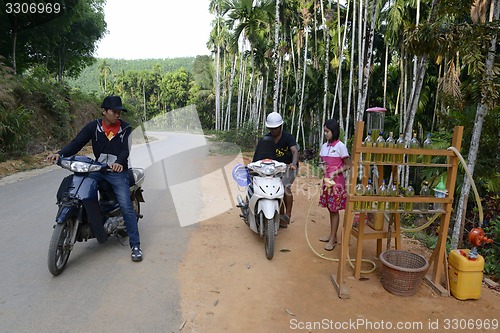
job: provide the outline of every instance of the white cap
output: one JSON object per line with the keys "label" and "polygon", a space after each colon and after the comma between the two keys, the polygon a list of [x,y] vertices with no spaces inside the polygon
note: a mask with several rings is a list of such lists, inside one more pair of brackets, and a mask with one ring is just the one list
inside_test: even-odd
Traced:
{"label": "white cap", "polygon": [[280,114],[276,112],[272,112],[267,116],[266,125],[267,128],[276,128],[282,125],[283,124],[283,120]]}

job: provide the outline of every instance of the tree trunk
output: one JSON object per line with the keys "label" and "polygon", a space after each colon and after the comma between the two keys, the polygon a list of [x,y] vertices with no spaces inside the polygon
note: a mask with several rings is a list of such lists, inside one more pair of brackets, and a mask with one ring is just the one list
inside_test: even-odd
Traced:
{"label": "tree trunk", "polygon": [[372,2],[371,14],[370,29],[368,34],[366,58],[363,63],[364,65],[362,71],[362,81],[360,95],[358,101],[358,115],[357,119],[362,121],[368,93],[368,85],[370,77],[370,73],[373,47],[374,39],[375,26],[377,19],[377,7],[380,0]]}
{"label": "tree trunk", "polygon": [[[364,46],[366,43],[366,28],[364,24],[366,24],[366,19],[365,10],[366,6],[363,5],[364,0],[359,0],[359,7],[358,30],[358,89],[358,104],[356,110],[356,120],[363,120],[363,111],[360,107],[361,98],[362,94],[363,70],[364,66]],[[352,23],[355,24],[355,22]]]}
{"label": "tree trunk", "polygon": [[216,63],[215,84],[215,130],[219,130],[220,128],[220,47],[218,44],[217,48],[215,61]]}
{"label": "tree trunk", "polygon": [[227,106],[227,110],[226,112],[227,118],[226,129],[229,130],[230,128],[231,113],[232,95],[233,86],[236,69],[236,66],[238,54],[236,52],[233,58],[233,62],[231,70],[229,86]]}
{"label": "tree trunk", "polygon": [[329,59],[330,37],[330,32],[325,19],[323,3],[322,1],[321,3],[322,19],[323,27],[325,30],[324,39],[325,37],[325,47],[324,78],[323,107],[322,120],[318,131],[319,147],[320,149],[322,143],[323,133],[321,125],[325,123],[326,119],[327,108],[328,98],[328,87],[329,65]]}
{"label": "tree trunk", "polygon": [[13,33],[12,52],[12,62],[14,74],[17,74],[17,66],[16,57],[17,39],[17,29],[15,26],[13,29]]}
{"label": "tree trunk", "polygon": [[273,112],[278,112],[278,108],[279,86],[280,86],[279,81],[280,76],[279,75],[279,27],[280,23],[279,16],[279,6],[280,1],[276,0],[275,11],[275,17],[276,15],[275,24],[275,41],[273,57],[274,63],[274,83],[273,106]]}
{"label": "tree trunk", "polygon": [[[416,73],[414,73],[415,80],[412,86],[412,90],[410,94],[410,98],[406,109],[406,116],[407,122],[406,122],[404,131],[405,135],[405,139],[409,140],[411,138],[414,119],[417,111],[418,107],[419,100],[423,83],[425,77],[428,60],[428,56],[424,55],[418,59],[418,63],[416,67]],[[437,8],[437,0],[433,0],[433,1],[428,21],[430,22],[434,22]]]}
{"label": "tree trunk", "polygon": [[246,64],[246,60],[242,57],[240,61],[240,71],[238,87],[237,113],[237,126],[238,128],[242,126],[244,122],[243,109],[242,104],[243,106],[244,89],[244,85],[246,77],[246,67],[248,67],[243,65]]}
{"label": "tree trunk", "polygon": [[[483,80],[483,85],[482,100],[478,105],[473,130],[468,158],[468,170],[471,176],[473,175],[479,147],[483,123],[486,116],[489,110],[488,99],[485,92],[488,88],[488,85],[492,84],[493,72],[495,60],[497,37],[496,34],[492,39],[488,54],[486,58],[485,69],[486,74]],[[460,238],[460,235],[465,218],[465,213],[471,185],[467,176],[465,176],[458,204],[457,211],[452,236],[451,247],[456,250]],[[493,20],[499,20],[500,7],[497,3],[493,11]]]}
{"label": "tree trunk", "polygon": [[387,85],[388,69],[388,62],[389,50],[389,46],[387,43],[385,52],[384,69],[384,77],[383,96],[383,107],[386,108],[387,89]]}
{"label": "tree trunk", "polygon": [[[347,29],[344,30],[344,34],[341,39],[340,30],[341,32],[340,19],[340,4],[341,3],[337,2],[338,24],[338,32],[339,54],[340,54],[339,59],[339,67],[338,74],[339,78],[338,82],[339,82],[337,89],[339,98],[339,116],[338,121],[342,130],[344,129],[343,110],[343,102],[342,104],[343,92],[342,67],[343,63],[344,53],[343,45],[345,44],[346,33]],[[347,26],[349,11],[349,7],[348,5],[346,17],[345,26]]]}
{"label": "tree trunk", "polygon": [[305,89],[306,75],[307,64],[308,46],[308,26],[304,26],[305,34],[305,41],[303,69],[302,85],[301,92],[301,97],[299,109],[299,114],[297,128],[297,133],[296,137],[298,141],[300,128],[302,121],[302,115],[304,100]]}
{"label": "tree trunk", "polygon": [[428,55],[424,55],[418,59],[416,78],[411,92],[407,110],[406,115],[407,113],[407,120],[404,131],[406,140],[410,139],[412,135],[412,131],[415,115],[417,111],[420,96],[426,72],[428,60]]}
{"label": "tree trunk", "polygon": [[280,55],[279,62],[279,81],[278,108],[278,112],[281,113],[283,118],[285,117],[286,104],[284,108],[284,104],[283,106],[284,101],[287,101],[286,96],[284,96],[284,90],[283,92],[284,87],[285,77],[285,70],[284,57]]}
{"label": "tree trunk", "polygon": [[[344,142],[347,142],[349,135],[349,126],[351,111],[351,107],[355,105],[353,89],[354,84],[353,79],[354,81],[354,61],[353,61],[355,46],[356,29],[356,25],[354,24],[352,25],[351,46],[351,53],[350,57],[351,59],[350,63],[349,86],[348,96],[347,109],[346,123],[345,128],[345,135]],[[353,18],[352,23],[356,22],[356,1],[353,1]],[[351,103],[351,96],[353,99],[353,103]]]}

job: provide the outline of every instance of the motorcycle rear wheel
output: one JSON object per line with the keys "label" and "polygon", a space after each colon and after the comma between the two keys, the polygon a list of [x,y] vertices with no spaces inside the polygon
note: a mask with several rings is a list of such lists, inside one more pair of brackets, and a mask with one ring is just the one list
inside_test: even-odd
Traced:
{"label": "motorcycle rear wheel", "polygon": [[265,230],[265,249],[266,257],[269,261],[273,258],[274,254],[275,228],[275,224],[273,219],[267,219],[261,211],[261,220],[264,224]]}
{"label": "motorcycle rear wheel", "polygon": [[61,224],[57,223],[54,228],[51,239],[49,247],[48,256],[48,269],[51,274],[55,276],[59,275],[64,269],[67,263],[72,247],[70,243],[71,241],[71,233],[73,225],[67,221]]}

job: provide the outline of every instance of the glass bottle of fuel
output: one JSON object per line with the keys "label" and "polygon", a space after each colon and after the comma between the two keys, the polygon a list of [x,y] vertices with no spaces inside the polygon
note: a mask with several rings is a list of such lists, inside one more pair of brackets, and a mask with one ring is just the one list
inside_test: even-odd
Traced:
{"label": "glass bottle of fuel", "polygon": [[[393,181],[393,183],[388,190],[388,196],[393,197],[397,197],[398,195],[398,191],[397,182],[395,181]],[[388,202],[388,209],[394,211],[398,209],[398,202]]]}
{"label": "glass bottle of fuel", "polygon": [[[415,195],[415,191],[412,185],[412,183],[408,183],[410,184],[406,187],[404,194],[405,197],[412,197]],[[404,202],[403,207],[405,211],[412,211],[413,209],[413,202]]]}
{"label": "glass bottle of fuel", "polygon": [[[393,132],[389,132],[389,136],[387,139],[385,143],[385,147],[388,148],[394,148],[395,146],[395,141],[393,137]],[[391,153],[388,153],[384,154],[384,162],[388,162],[391,163],[395,161],[395,155]]]}
{"label": "glass bottle of fuel", "polygon": [[[378,138],[376,139],[375,146],[378,148],[384,148],[385,146],[385,140],[383,136],[383,131],[380,131]],[[384,158],[384,154],[382,153],[375,153],[373,159],[374,157],[374,162],[383,162]]]}
{"label": "glass bottle of fuel", "polygon": [[[411,149],[416,149],[420,148],[420,146],[419,141],[418,141],[416,132],[414,132],[413,135],[412,139],[410,140],[409,147]],[[417,155],[413,154],[412,155],[408,155],[407,159],[408,161],[408,163],[416,163],[417,161]]]}
{"label": "glass bottle of fuel", "polygon": [[[363,142],[363,146],[366,147],[373,147],[373,143],[372,132],[373,131],[369,130],[367,135]],[[363,153],[362,159],[366,162],[372,162],[372,154],[370,153]]]}
{"label": "glass bottle of fuel", "polygon": [[[371,179],[369,179],[365,189],[365,191],[364,195],[367,196],[373,196],[374,194],[374,190]],[[364,209],[367,210],[372,210],[372,207],[373,201],[365,201],[364,204]]]}
{"label": "glass bottle of fuel", "polygon": [[[356,196],[363,196],[365,191],[365,187],[364,187],[360,178],[358,178],[357,183],[357,184],[355,187],[355,191],[354,191]],[[354,210],[360,211],[363,207],[363,202],[359,201],[355,201],[354,204]]]}
{"label": "glass bottle of fuel", "polygon": [[[376,196],[385,197],[388,195],[388,188],[385,183],[385,180],[382,180],[382,184],[379,188]],[[378,210],[385,210],[386,208],[386,203],[383,198],[382,198],[378,200],[377,207]]]}
{"label": "glass bottle of fuel", "polygon": [[[400,132],[399,137],[396,142],[396,148],[405,148],[406,146],[406,145],[403,133],[401,133]],[[404,156],[406,155],[402,154],[396,154],[395,157],[395,162],[401,164],[405,162]]]}
{"label": "glass bottle of fuel", "polygon": [[[422,185],[422,187],[420,191],[420,196],[423,197],[423,200],[429,200],[428,196],[429,197],[431,197],[431,190],[430,190],[428,181],[424,181]],[[429,210],[430,209],[431,209],[430,205],[433,203],[426,202],[422,202],[421,204],[420,202],[420,210],[424,212]]]}
{"label": "glass bottle of fuel", "polygon": [[[428,133],[426,138],[423,143],[423,148],[426,149],[433,149],[431,137],[431,135],[432,134]],[[430,164],[432,160],[432,157],[433,156],[424,154],[422,158],[422,162],[426,164]]]}

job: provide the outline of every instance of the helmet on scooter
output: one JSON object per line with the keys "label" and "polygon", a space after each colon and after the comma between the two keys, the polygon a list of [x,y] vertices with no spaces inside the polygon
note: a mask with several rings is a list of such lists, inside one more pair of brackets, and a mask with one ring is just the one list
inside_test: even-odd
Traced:
{"label": "helmet on scooter", "polygon": [[269,128],[276,128],[282,125],[283,124],[283,120],[280,114],[276,112],[272,112],[267,116],[266,123],[266,127]]}

